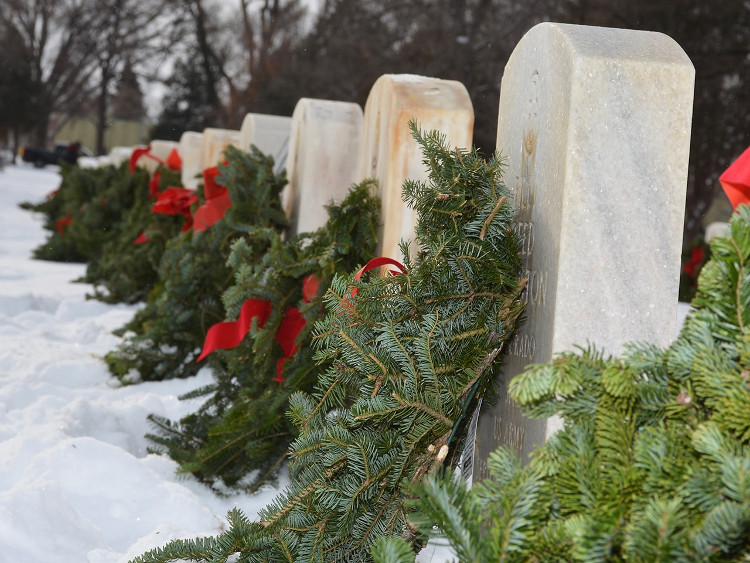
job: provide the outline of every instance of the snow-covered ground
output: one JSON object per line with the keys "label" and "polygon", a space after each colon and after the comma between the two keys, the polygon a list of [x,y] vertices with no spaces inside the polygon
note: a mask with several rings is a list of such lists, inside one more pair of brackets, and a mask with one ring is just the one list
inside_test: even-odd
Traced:
{"label": "snow-covered ground", "polygon": [[[136,310],[130,306],[112,306],[84,298],[90,286],[70,282],[84,274],[84,266],[31,260],[31,251],[46,239],[41,218],[18,208],[19,201],[39,201],[60,183],[56,171],[9,166],[0,173],[0,433],[0,563],[121,563],[174,538],[214,534],[224,527],[226,511],[238,505],[252,519],[278,492],[270,487],[256,495],[220,498],[191,477],[176,477],[176,464],[166,457],[148,454],[145,434],[149,429],[146,416],[153,412],[175,420],[197,409],[198,404],[178,400],[177,396],[212,381],[207,370],[188,380],[145,383],[122,388],[109,374],[101,357],[119,342],[110,332],[124,324]],[[420,554],[419,561],[436,563],[450,558],[448,550],[429,546]],[[680,307],[680,322],[688,309]]]}
{"label": "snow-covered ground", "polygon": [[188,380],[147,383],[122,388],[110,375],[101,357],[119,342],[110,332],[125,323],[136,310],[131,306],[112,306],[84,298],[90,286],[70,282],[83,274],[86,266],[31,260],[31,251],[46,239],[41,217],[18,208],[19,201],[39,201],[60,183],[57,172],[8,165],[0,174],[0,563],[107,563],[124,562],[173,538],[215,534],[223,528],[227,511],[238,505],[251,518],[277,494],[271,487],[254,496],[219,497],[193,478],[175,476],[176,464],[167,457],[147,454],[147,415],[154,412],[175,420],[197,408],[198,404],[178,400],[177,396],[211,381],[207,369]]}

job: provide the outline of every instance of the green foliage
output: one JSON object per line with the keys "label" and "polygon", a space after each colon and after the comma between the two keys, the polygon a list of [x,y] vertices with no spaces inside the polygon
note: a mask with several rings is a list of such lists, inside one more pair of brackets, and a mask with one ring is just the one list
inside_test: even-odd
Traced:
{"label": "green foliage", "polygon": [[[728,237],[711,241],[711,259],[702,270],[692,311],[676,341],[664,351],[648,345],[631,345],[622,359],[606,358],[590,349],[561,355],[548,364],[532,366],[510,383],[510,395],[531,417],[540,418],[560,413],[566,426],[536,450],[528,466],[522,469],[514,452],[503,447],[491,455],[489,465],[492,477],[468,491],[462,482],[446,479],[417,486],[419,516],[412,521],[427,534],[436,523],[464,561],[746,561],[750,559],[750,206],[740,206],[731,222]],[[467,553],[467,545],[475,547],[477,555]]]}
{"label": "green foliage", "polygon": [[[148,183],[148,177],[144,170],[130,175],[125,164],[118,168],[107,166],[99,168],[82,168],[72,165],[63,164],[61,168],[62,181],[59,189],[47,200],[37,205],[21,204],[24,208],[42,212],[46,215],[44,228],[50,232],[47,240],[33,252],[37,259],[73,262],[99,261],[106,243],[120,236],[122,220],[134,204],[140,186]],[[69,224],[60,226],[62,234],[58,230],[58,221],[70,219]]]}
{"label": "green foliage", "polygon": [[[255,227],[281,229],[287,222],[280,204],[279,194],[286,182],[284,174],[273,174],[273,158],[265,156],[255,149],[248,154],[229,146],[225,153],[228,164],[219,165],[220,175],[216,182],[228,188],[232,204],[225,217],[203,232],[183,234],[168,241],[159,266],[159,279],[149,293],[146,305],[118,332],[125,337],[118,348],[105,357],[112,373],[125,381],[141,380],[150,381],[194,375],[201,366],[196,363],[207,329],[225,318],[220,296],[231,285],[231,270],[226,264],[233,242]],[[256,254],[249,260],[256,263],[265,253],[268,244],[259,244],[254,247]]]}
{"label": "green foliage", "polygon": [[[423,148],[430,178],[428,183],[406,182],[403,197],[418,213],[417,237],[419,246],[412,261],[405,252],[406,273],[357,281],[351,276],[336,276],[324,298],[328,314],[316,324],[314,339],[320,378],[312,393],[298,392],[291,397],[289,415],[300,433],[291,446],[290,487],[261,512],[262,528],[247,531],[236,547],[237,561],[371,561],[370,548],[382,536],[397,536],[412,544],[420,541],[407,522],[409,508],[404,483],[415,482],[447,463],[454,463],[460,450],[465,410],[485,392],[502,347],[512,334],[524,304],[517,299],[523,287],[517,240],[510,229],[512,213],[507,190],[500,182],[501,165],[494,159],[487,164],[474,152],[449,150],[439,133],[424,135],[414,129],[414,135]],[[195,543],[187,542],[182,552],[176,544],[143,555],[137,562],[166,561],[188,556]],[[390,550],[388,557],[403,551],[403,546]],[[236,532],[232,527],[216,541]],[[198,560],[225,561],[200,556]]]}
{"label": "green foliage", "polygon": [[[234,284],[224,294],[223,300],[229,319],[236,319],[244,302],[251,298],[269,300],[273,311],[263,328],[255,327],[239,346],[229,350],[216,350],[208,358],[217,382],[188,396],[211,395],[199,410],[176,423],[151,415],[159,434],[148,436],[179,462],[181,472],[192,473],[204,481],[243,488],[251,492],[271,478],[286,457],[290,441],[298,434],[284,414],[291,394],[298,390],[311,391],[317,375],[312,357],[312,328],[324,312],[321,296],[328,287],[334,274],[348,272],[372,257],[375,250],[379,204],[372,180],[354,187],[340,204],[328,206],[329,221],[313,234],[302,234],[285,242],[275,230],[258,228],[234,242],[228,264],[234,275]],[[275,382],[277,363],[283,354],[275,338],[281,324],[284,310],[292,306],[298,308],[307,323],[296,339],[298,350],[283,366],[283,383]],[[317,294],[307,303],[303,298],[303,280],[311,274],[319,279]],[[266,247],[268,251],[258,263],[254,258]]]}
{"label": "green foliage", "polygon": [[[112,237],[104,243],[99,259],[88,261],[86,275],[80,280],[94,285],[93,298],[110,303],[134,303],[145,300],[150,290],[158,282],[158,268],[167,242],[178,235],[184,222],[184,217],[161,214],[152,212],[154,200],[149,194],[150,190],[148,176],[139,168],[136,173],[138,182],[134,190],[134,200],[131,208],[124,214],[118,227],[118,236]],[[158,182],[160,192],[172,186],[181,186],[181,178],[179,173],[160,166]],[[145,243],[139,245],[134,242],[142,232],[149,240]],[[130,174],[128,167],[121,167],[120,172]]]}

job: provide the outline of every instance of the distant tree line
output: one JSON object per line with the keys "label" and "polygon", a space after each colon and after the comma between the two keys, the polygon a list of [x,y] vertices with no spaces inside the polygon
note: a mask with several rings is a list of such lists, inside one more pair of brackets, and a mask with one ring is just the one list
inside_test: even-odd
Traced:
{"label": "distant tree line", "polygon": [[2,0],[0,14],[0,133],[13,138],[31,134],[39,143],[47,140],[50,113],[76,114],[86,107],[99,122],[101,152],[107,120],[129,103],[129,114],[142,112],[140,84],[160,82],[165,90],[163,107],[151,135],[176,140],[184,130],[201,130],[207,126],[238,127],[247,111],[288,115],[302,96],[359,102],[362,106],[375,79],[385,73],[411,73],[462,81],[469,90],[476,114],[475,143],[487,153],[494,151],[500,82],[507,59],[520,38],[534,23],[549,21],[658,31],[670,35],[683,47],[697,69],[685,238],[699,234],[702,218],[720,189],[716,178],[750,143],[750,3],[743,0],[470,0],[322,0],[313,14],[301,0],[64,0]]}

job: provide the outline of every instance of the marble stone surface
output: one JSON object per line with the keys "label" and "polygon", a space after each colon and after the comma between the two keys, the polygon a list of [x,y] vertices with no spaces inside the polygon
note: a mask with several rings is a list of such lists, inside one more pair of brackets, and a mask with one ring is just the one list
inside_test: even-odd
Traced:
{"label": "marble stone surface", "polygon": [[675,336],[682,237],[693,100],[694,68],[685,53],[669,36],[650,32],[544,23],[532,28],[516,46],[503,74],[499,110],[497,148],[508,158],[505,180],[514,193],[517,214],[515,228],[523,240],[522,253],[528,278],[526,322],[511,345],[499,378],[501,392],[494,407],[485,404],[479,417],[472,470],[474,478],[486,477],[486,456],[503,443],[517,448],[525,459],[533,448],[561,426],[560,420],[534,421],[524,418],[505,394],[509,381],[531,363],[549,362],[554,354],[590,344],[610,355],[620,354],[626,342],[645,341],[667,346]]}
{"label": "marble stone surface", "polygon": [[202,133],[191,131],[186,131],[181,135],[178,148],[182,161],[181,179],[183,186],[189,189],[196,189],[202,180],[201,175],[205,167],[202,158],[202,141],[203,137]]}
{"label": "marble stone surface", "polygon": [[356,182],[357,166],[360,150],[363,116],[360,106],[355,103],[303,98],[298,101],[291,119],[291,130],[286,170],[289,183],[282,194],[283,207],[290,218],[290,234],[314,231],[324,224],[328,217],[324,206],[333,200],[339,202],[346,196],[350,187]]}
{"label": "marble stone surface", "polygon": [[467,90],[460,82],[405,74],[401,75],[383,75],[374,84],[369,94],[364,111],[364,129],[358,179],[377,178],[382,202],[382,222],[379,254],[398,259],[402,256],[397,246],[402,239],[413,240],[416,215],[402,202],[402,185],[405,179],[425,180],[427,176],[421,152],[408,127],[408,121],[415,119],[422,130],[437,129],[446,136],[450,145],[465,148],[471,147],[473,132],[474,112]]}
{"label": "marble stone surface", "polygon": [[[173,149],[178,147],[178,143],[173,141],[161,140],[152,140],[149,145],[151,149],[150,153],[157,158],[163,161],[165,161]],[[145,157],[141,157],[138,163],[146,168],[150,174],[153,174],[159,166],[159,162],[151,158]]]}
{"label": "marble stone surface", "polygon": [[252,144],[265,154],[273,156],[275,162],[286,157],[291,129],[292,117],[263,114],[248,113],[243,120],[240,130],[240,148],[245,151],[249,151]]}
{"label": "marble stone surface", "polygon": [[223,151],[230,145],[240,148],[240,131],[215,128],[206,128],[203,132],[201,151],[203,168],[208,168],[218,165],[223,159]]}
{"label": "marble stone surface", "polygon": [[129,161],[133,151],[133,147],[121,146],[114,146],[110,151],[108,155],[109,160],[114,167],[118,167],[124,162]]}

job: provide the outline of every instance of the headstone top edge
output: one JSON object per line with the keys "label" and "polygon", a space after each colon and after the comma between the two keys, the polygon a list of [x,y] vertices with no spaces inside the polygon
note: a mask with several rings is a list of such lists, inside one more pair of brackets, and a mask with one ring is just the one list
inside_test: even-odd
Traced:
{"label": "headstone top edge", "polygon": [[237,130],[220,128],[209,127],[204,129],[202,133],[210,135],[215,134],[234,134],[239,135],[241,131]]}
{"label": "headstone top edge", "polygon": [[297,104],[303,103],[318,103],[331,104],[353,106],[361,107],[358,103],[350,101],[338,100],[333,100],[318,98],[302,97],[298,100]]}
{"label": "headstone top edge", "polygon": [[244,116],[243,121],[243,126],[247,122],[257,120],[265,121],[270,122],[275,122],[284,123],[288,122],[292,119],[291,116],[287,116],[249,112]]}
{"label": "headstone top edge", "polygon": [[354,102],[331,100],[312,98],[307,98],[303,97],[298,100],[294,110],[292,119],[294,115],[309,108],[316,109],[354,110],[361,115],[363,114],[362,106]]}
{"label": "headstone top edge", "polygon": [[438,88],[442,90],[441,94],[453,93],[456,99],[463,98],[470,104],[470,99],[468,91],[462,82],[455,80],[445,79],[412,74],[383,74],[375,82],[371,91],[381,86],[385,83],[389,83],[393,85],[394,89],[399,89],[416,86],[426,90]]}
{"label": "headstone top edge", "polygon": [[681,46],[671,37],[661,32],[549,22],[542,22],[531,28],[520,41],[516,50],[526,41],[537,42],[540,35],[548,35],[565,43],[576,56],[588,58],[614,58],[637,61],[665,63],[688,66],[693,69],[693,64]]}
{"label": "headstone top edge", "polygon": [[155,139],[150,141],[149,145],[152,147],[159,146],[163,147],[170,146],[176,147],[178,145],[178,141]]}

